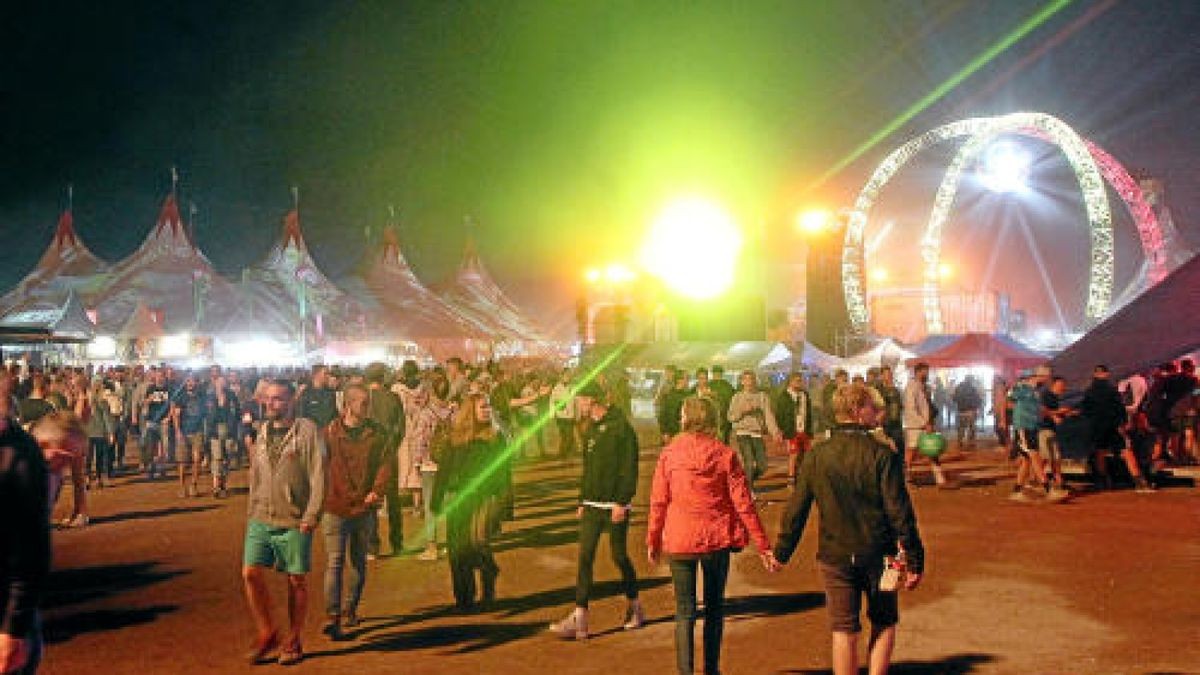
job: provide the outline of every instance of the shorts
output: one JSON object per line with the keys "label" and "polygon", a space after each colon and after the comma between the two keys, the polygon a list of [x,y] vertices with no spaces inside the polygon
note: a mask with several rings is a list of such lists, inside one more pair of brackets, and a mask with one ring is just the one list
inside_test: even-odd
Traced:
{"label": "shorts", "polygon": [[254,566],[267,567],[292,575],[301,575],[309,573],[311,566],[312,535],[303,533],[299,528],[277,528],[255,520],[249,520],[247,527],[244,544],[243,564],[248,567]]}
{"label": "shorts", "polygon": [[1061,459],[1061,454],[1056,431],[1048,429],[1039,429],[1037,433],[1038,450],[1044,460],[1054,461]]}
{"label": "shorts", "polygon": [[867,597],[867,614],[873,629],[887,628],[898,623],[898,593],[878,590],[883,570],[883,559],[880,555],[877,561],[863,565],[850,564],[844,565],[835,565],[819,562],[822,578],[825,586],[826,604],[829,614],[830,627],[833,632],[860,633],[861,629],[860,615],[863,595]]}
{"label": "shorts", "polygon": [[189,464],[192,462],[199,462],[204,452],[204,433],[197,432],[184,435],[185,443],[177,443],[175,448],[176,462],[180,464]]}
{"label": "shorts", "polygon": [[1038,450],[1037,429],[1022,429],[1018,428],[1013,430],[1013,436],[1010,448],[1009,459],[1012,460],[1022,456],[1030,456]]}
{"label": "shorts", "polygon": [[161,445],[162,439],[161,423],[148,421],[142,422],[142,430],[140,443],[143,447],[151,445]]}
{"label": "shorts", "polygon": [[787,447],[789,455],[798,455],[806,452],[811,449],[812,444],[812,440],[810,436],[803,432],[797,432],[794,437],[787,439]]}

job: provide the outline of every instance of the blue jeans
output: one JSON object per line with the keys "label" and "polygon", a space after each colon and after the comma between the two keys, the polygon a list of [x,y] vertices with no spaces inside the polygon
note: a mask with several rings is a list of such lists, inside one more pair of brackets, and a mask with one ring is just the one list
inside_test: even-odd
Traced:
{"label": "blue jeans", "polygon": [[323,516],[322,525],[326,538],[327,566],[324,583],[326,602],[326,615],[340,617],[342,604],[342,575],[347,555],[350,561],[349,572],[349,593],[346,599],[346,614],[355,616],[365,583],[367,554],[371,529],[373,524],[372,510],[360,515],[349,518],[343,518],[327,512]]}
{"label": "blue jeans", "polygon": [[437,520],[432,506],[437,475],[436,471],[425,471],[420,471],[422,487],[422,502],[424,510],[424,535],[423,539],[426,544],[437,543]]}
{"label": "blue jeans", "polygon": [[747,478],[748,485],[752,490],[756,480],[766,473],[767,465],[766,447],[763,438],[746,435],[736,435],[737,451]]}
{"label": "blue jeans", "polygon": [[703,650],[704,654],[705,673],[719,674],[719,663],[723,631],[724,609],[724,593],[730,565],[730,551],[726,549],[704,554],[670,558],[670,568],[675,590],[676,607],[675,628],[675,642],[678,672],[682,675],[690,675],[694,670],[694,628],[697,614],[696,599],[697,566],[702,569],[705,613]]}

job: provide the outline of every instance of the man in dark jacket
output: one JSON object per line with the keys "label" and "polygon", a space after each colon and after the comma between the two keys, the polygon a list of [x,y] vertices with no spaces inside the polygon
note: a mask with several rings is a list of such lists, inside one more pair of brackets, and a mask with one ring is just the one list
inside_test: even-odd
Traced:
{"label": "man in dark jacket", "polygon": [[37,670],[41,654],[41,635],[38,608],[49,570],[50,558],[48,487],[47,471],[42,452],[33,438],[21,429],[11,405],[12,376],[0,367],[0,514],[4,514],[0,521],[0,672],[30,674]]}
{"label": "man in dark jacket", "polygon": [[840,387],[832,398],[835,426],[828,440],[817,443],[802,463],[797,485],[784,514],[775,551],[776,559],[786,564],[798,544],[814,501],[821,513],[817,556],[824,580],[831,624],[835,673],[857,673],[857,636],[861,629],[859,617],[862,596],[866,594],[872,629],[870,644],[870,672],[886,672],[894,642],[898,611],[896,593],[879,588],[884,569],[884,557],[902,552],[908,573],[903,587],[914,590],[921,580],[924,566],[924,551],[911,504],[904,483],[904,471],[898,455],[870,435],[877,413],[868,390],[858,383]]}
{"label": "man in dark jacket", "polygon": [[[391,476],[385,495],[388,518],[388,535],[392,556],[400,556],[403,550],[403,514],[397,481],[398,473],[398,450],[405,433],[405,413],[400,399],[383,385],[387,375],[387,367],[382,363],[377,362],[368,365],[364,373],[364,378],[368,391],[368,418],[382,427],[387,439],[385,443]],[[377,523],[372,527],[370,549],[372,556],[379,554],[381,544],[378,525],[377,510],[371,509]]]}
{"label": "man in dark jacket", "polygon": [[602,388],[591,381],[580,390],[577,400],[582,410],[592,421],[583,443],[583,460],[584,466],[577,517],[580,522],[580,546],[575,609],[567,618],[550,626],[550,631],[563,638],[586,639],[588,635],[588,602],[593,580],[593,565],[600,536],[606,529],[609,533],[609,547],[615,564],[621,572],[623,588],[628,602],[623,628],[627,630],[640,628],[645,621],[638,597],[636,573],[627,553],[626,545],[631,504],[637,487],[639,445],[634,430],[622,413],[610,403]]}
{"label": "man in dark jacket", "polygon": [[688,387],[688,376],[686,371],[680,370],[675,373],[672,388],[663,395],[657,412],[659,427],[662,434],[664,447],[672,437],[680,432],[680,416],[683,402],[690,394]]}
{"label": "man in dark jacket", "polygon": [[790,484],[794,486],[797,476],[797,469],[800,457],[810,449],[813,435],[813,423],[811,399],[804,385],[803,376],[798,372],[794,372],[789,375],[786,386],[773,401],[774,415],[783,437],[787,443],[789,458],[788,478]]}
{"label": "man in dark jacket", "polygon": [[[352,627],[358,624],[357,608],[365,583],[368,549],[372,522],[371,514],[385,493],[392,479],[385,432],[379,425],[367,418],[368,392],[362,385],[350,385],[345,391],[345,409],[342,416],[332,421],[324,430],[328,455],[328,482],[322,524],[326,540],[327,566],[325,578],[326,622],[322,631],[332,639],[340,639],[343,611],[346,626]],[[350,563],[349,592],[343,609],[342,594],[342,574],[347,557]]]}

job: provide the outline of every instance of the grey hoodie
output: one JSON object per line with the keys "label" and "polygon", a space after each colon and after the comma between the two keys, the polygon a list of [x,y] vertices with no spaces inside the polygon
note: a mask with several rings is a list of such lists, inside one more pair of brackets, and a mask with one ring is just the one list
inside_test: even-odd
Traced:
{"label": "grey hoodie", "polygon": [[272,527],[295,528],[305,524],[315,528],[319,520],[325,493],[327,451],[321,431],[312,420],[297,417],[282,441],[282,450],[278,460],[273,466],[267,446],[267,421],[261,425],[252,451],[249,478],[248,517]]}

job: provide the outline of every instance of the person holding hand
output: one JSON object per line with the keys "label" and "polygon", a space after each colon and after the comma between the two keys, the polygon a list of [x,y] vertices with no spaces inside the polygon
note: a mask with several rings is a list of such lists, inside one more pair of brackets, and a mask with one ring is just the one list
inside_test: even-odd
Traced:
{"label": "person holding hand", "polygon": [[832,400],[835,423],[829,438],[816,444],[802,462],[795,490],[786,508],[775,548],[776,559],[786,564],[797,547],[814,503],[820,514],[817,558],[824,584],[832,634],[833,672],[837,675],[858,675],[857,640],[861,627],[859,615],[864,595],[871,626],[869,653],[869,674],[882,675],[888,671],[898,620],[897,592],[892,584],[883,582],[886,559],[902,554],[906,577],[902,586],[911,591],[921,582],[925,562],[924,549],[906,486],[900,457],[871,433],[878,413],[867,387],[854,383],[838,387]]}
{"label": "person holding hand", "polygon": [[684,401],[681,414],[681,431],[661,453],[654,473],[647,534],[647,551],[650,564],[657,565],[666,552],[674,584],[676,601],[675,642],[678,673],[693,673],[697,569],[703,570],[705,619],[703,648],[705,673],[718,673],[724,618],[724,593],[732,553],[742,550],[752,539],[764,567],[774,573],[779,567],[753,502],[745,472],[735,452],[716,438],[719,432],[718,415],[713,402],[704,396],[693,396]]}

